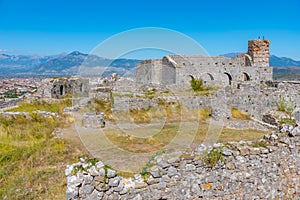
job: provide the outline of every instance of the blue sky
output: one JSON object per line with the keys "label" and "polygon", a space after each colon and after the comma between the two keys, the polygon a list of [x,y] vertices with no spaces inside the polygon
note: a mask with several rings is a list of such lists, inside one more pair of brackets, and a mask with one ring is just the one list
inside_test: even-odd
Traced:
{"label": "blue sky", "polygon": [[270,1],[253,0],[249,1],[234,0],[220,1],[212,0],[200,1],[179,1],[171,0],[132,1],[60,0],[47,0],[41,1],[25,0],[0,0],[0,51],[18,54],[54,54],[76,50],[87,53],[104,40],[113,35],[132,28],[149,27],[161,27],[175,30],[192,37],[205,48],[210,55],[217,55],[230,52],[247,52],[247,40],[256,38],[260,35],[271,40],[271,53],[280,56],[285,56],[300,60],[300,0]]}

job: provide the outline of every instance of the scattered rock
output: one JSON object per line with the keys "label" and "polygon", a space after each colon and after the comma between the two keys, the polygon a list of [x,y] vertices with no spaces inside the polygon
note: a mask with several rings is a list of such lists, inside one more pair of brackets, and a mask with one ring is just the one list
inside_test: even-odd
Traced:
{"label": "scattered rock", "polygon": [[261,153],[260,148],[249,148],[249,151],[250,155],[257,155]]}
{"label": "scattered rock", "polygon": [[157,169],[150,171],[151,175],[155,178],[160,178],[161,176],[159,169],[157,167]]}
{"label": "scattered rock", "polygon": [[120,179],[119,177],[114,177],[116,178],[111,179],[108,184],[110,187],[117,187],[119,185]]}
{"label": "scattered rock", "polygon": [[66,198],[67,200],[76,199],[76,198],[79,194],[79,188],[74,186],[69,186],[68,184],[66,194]]}
{"label": "scattered rock", "polygon": [[248,155],[249,154],[249,150],[248,147],[240,147],[238,148],[241,155]]}
{"label": "scattered rock", "polygon": [[86,197],[90,194],[91,194],[94,189],[94,186],[87,184],[89,185],[84,185],[81,187],[81,191],[80,189],[79,192],[82,196]]}
{"label": "scattered rock", "polygon": [[231,156],[232,154],[232,150],[229,149],[225,147],[222,149],[222,154],[225,156]]}
{"label": "scattered rock", "polygon": [[114,178],[116,175],[116,171],[115,170],[107,169],[107,177],[110,178]]}
{"label": "scattered rock", "polygon": [[293,137],[298,136],[300,136],[300,126],[296,126],[289,132],[289,136]]}
{"label": "scattered rock", "polygon": [[268,114],[267,115],[263,115],[262,120],[263,122],[273,125],[277,126],[276,117],[275,119],[272,115]]}
{"label": "scattered rock", "polygon": [[231,162],[227,162],[229,163],[226,163],[226,167],[228,170],[232,170],[235,169],[235,165]]}
{"label": "scattered rock", "polygon": [[168,170],[167,174],[170,178],[171,177],[175,175],[176,175],[177,171],[177,169],[176,168],[171,166]]}

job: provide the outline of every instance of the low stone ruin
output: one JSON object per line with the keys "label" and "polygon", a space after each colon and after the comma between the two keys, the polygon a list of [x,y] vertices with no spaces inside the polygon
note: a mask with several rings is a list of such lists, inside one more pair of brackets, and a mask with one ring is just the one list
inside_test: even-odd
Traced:
{"label": "low stone ruin", "polygon": [[[279,131],[275,131],[257,142],[247,141],[220,143],[210,146],[202,144],[193,151],[181,152],[173,152],[169,154],[164,154],[156,156],[153,160],[148,163],[149,169],[149,174],[137,174],[130,178],[125,178],[118,176],[116,171],[105,166],[101,161],[94,163],[81,159],[80,162],[67,166],[65,173],[67,177],[67,199],[132,199],[136,200],[145,199],[236,199],[297,199],[300,195],[300,128],[296,126],[283,125]],[[222,153],[222,159],[217,160],[216,165],[209,166],[207,155],[213,152]]]}
{"label": "low stone ruin", "polygon": [[[11,118],[11,117],[15,118],[19,116],[23,116],[27,118],[31,118],[31,113],[27,112],[0,112],[0,115],[6,118]],[[57,113],[44,111],[39,110],[32,112],[32,113],[40,115],[42,117],[59,117],[59,114]]]}
{"label": "low stone ruin", "polygon": [[104,114],[103,112],[99,113],[95,112],[96,113],[85,113],[82,117],[82,126],[88,128],[101,128],[105,127]]}
{"label": "low stone ruin", "polygon": [[78,105],[74,105],[76,106],[68,107],[64,108],[64,112],[67,113],[75,112],[79,111],[80,107]]}

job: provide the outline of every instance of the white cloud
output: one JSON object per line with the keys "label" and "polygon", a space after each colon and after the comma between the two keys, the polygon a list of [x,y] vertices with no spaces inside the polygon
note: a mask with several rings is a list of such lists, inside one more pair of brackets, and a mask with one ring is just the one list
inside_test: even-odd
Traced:
{"label": "white cloud", "polygon": [[0,53],[10,53],[14,52],[14,50],[8,49],[0,49]]}

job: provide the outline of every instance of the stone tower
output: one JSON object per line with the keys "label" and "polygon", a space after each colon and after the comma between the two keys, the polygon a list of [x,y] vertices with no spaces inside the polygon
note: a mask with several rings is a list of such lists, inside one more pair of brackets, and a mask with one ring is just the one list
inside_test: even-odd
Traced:
{"label": "stone tower", "polygon": [[256,66],[267,67],[269,66],[269,61],[270,55],[269,51],[270,41],[268,40],[251,40],[249,41],[248,42],[248,54],[252,59],[252,66]]}

